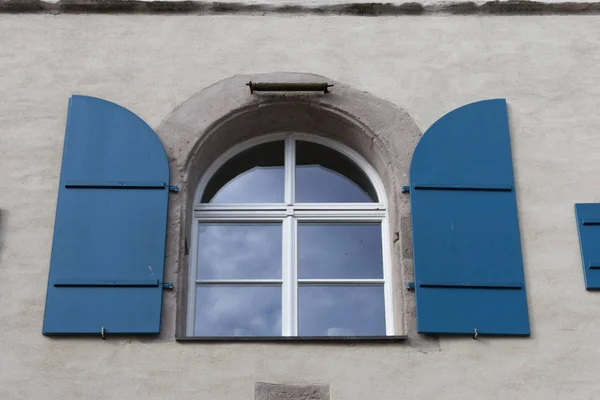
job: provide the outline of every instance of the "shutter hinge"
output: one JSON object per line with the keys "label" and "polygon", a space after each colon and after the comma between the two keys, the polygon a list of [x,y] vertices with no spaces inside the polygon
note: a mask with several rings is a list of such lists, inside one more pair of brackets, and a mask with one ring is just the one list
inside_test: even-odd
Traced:
{"label": "shutter hinge", "polygon": [[484,282],[455,281],[443,282],[433,282],[429,281],[423,282],[421,281],[417,281],[416,284],[421,287],[427,287],[456,288],[464,288],[487,289],[504,289],[519,290],[523,287],[522,283],[514,281]]}
{"label": "shutter hinge", "polygon": [[152,181],[80,181],[76,180],[74,181],[66,181],[63,186],[67,189],[164,189],[166,185],[164,182]]}
{"label": "shutter hinge", "polygon": [[179,191],[179,187],[175,185],[173,186],[168,186],[169,192],[172,192],[177,193]]}
{"label": "shutter hinge", "polygon": [[413,282],[407,282],[407,289],[411,291],[414,291],[415,289],[415,283]]}
{"label": "shutter hinge", "polygon": [[169,282],[162,282],[163,290],[173,290],[174,286],[173,283]]}
{"label": "shutter hinge", "polygon": [[401,191],[403,193],[409,193],[410,191],[410,186],[402,186]]}

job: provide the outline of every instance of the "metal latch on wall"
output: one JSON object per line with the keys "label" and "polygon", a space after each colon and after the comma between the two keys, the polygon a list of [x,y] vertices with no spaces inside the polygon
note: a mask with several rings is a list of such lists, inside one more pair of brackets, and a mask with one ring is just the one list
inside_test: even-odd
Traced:
{"label": "metal latch on wall", "polygon": [[323,83],[277,83],[255,82],[250,81],[245,85],[249,87],[251,95],[255,92],[276,92],[289,91],[293,92],[304,91],[316,91],[318,92],[329,93],[329,88],[334,86],[333,84]]}

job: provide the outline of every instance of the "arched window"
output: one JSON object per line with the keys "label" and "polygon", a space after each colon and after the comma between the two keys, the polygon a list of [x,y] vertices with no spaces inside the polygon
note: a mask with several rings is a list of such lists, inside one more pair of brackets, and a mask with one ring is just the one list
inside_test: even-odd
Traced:
{"label": "arched window", "polygon": [[390,253],[388,233],[386,199],[383,186],[372,167],[355,152],[335,142],[310,135],[293,133],[270,135],[239,144],[218,158],[201,179],[195,198],[188,306],[187,331],[188,336],[381,336],[394,334],[390,279]]}

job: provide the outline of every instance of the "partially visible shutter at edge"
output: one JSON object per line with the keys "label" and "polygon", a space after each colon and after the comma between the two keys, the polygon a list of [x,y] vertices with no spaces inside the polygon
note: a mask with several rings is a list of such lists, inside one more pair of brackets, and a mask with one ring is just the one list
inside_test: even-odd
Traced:
{"label": "partially visible shutter at edge", "polygon": [[106,334],[159,334],[165,250],[169,176],[168,160],[162,144],[151,128],[133,113],[113,103],[87,96],[73,96],[69,103],[48,284],[43,330],[44,335],[77,334],[100,334],[103,329]]}
{"label": "partially visible shutter at edge", "polygon": [[521,251],[506,104],[505,99],[493,99],[470,104],[453,111],[438,120],[421,138],[411,161],[410,186],[418,331],[422,333],[457,334],[530,335]]}
{"label": "partially visible shutter at edge", "polygon": [[576,215],[580,245],[584,276],[585,285],[587,290],[596,290],[600,289],[600,203],[587,203],[583,204],[575,204]]}

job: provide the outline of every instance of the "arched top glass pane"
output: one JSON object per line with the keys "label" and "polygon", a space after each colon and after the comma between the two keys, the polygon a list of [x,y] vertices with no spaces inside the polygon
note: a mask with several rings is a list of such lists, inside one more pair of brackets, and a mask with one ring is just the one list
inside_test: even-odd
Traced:
{"label": "arched top glass pane", "polygon": [[339,152],[322,145],[305,141],[296,141],[296,186],[295,190],[296,202],[374,202],[378,201],[376,191],[366,174],[352,161],[347,157]]}
{"label": "arched top glass pane", "polygon": [[202,196],[202,203],[282,203],[284,199],[284,141],[274,141],[255,146],[234,156],[223,165],[210,180]]}

